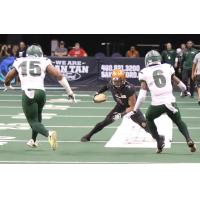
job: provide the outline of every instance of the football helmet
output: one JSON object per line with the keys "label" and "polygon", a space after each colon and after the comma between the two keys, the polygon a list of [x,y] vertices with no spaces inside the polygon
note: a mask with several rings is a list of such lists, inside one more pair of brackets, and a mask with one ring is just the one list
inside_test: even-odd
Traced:
{"label": "football helmet", "polygon": [[112,83],[116,88],[119,88],[124,85],[126,80],[126,76],[124,71],[120,69],[114,69],[111,75]]}
{"label": "football helmet", "polygon": [[26,56],[43,57],[43,52],[40,46],[38,45],[32,45],[28,47],[26,51]]}
{"label": "football helmet", "polygon": [[156,65],[161,64],[161,60],[162,60],[161,56],[159,52],[155,50],[152,50],[148,52],[145,56],[145,66],[148,67],[152,65]]}

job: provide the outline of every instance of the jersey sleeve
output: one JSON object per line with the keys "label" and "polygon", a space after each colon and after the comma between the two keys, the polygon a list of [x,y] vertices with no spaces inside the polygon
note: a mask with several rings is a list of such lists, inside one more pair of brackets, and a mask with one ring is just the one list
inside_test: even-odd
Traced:
{"label": "jersey sleeve", "polygon": [[175,71],[173,66],[171,65],[169,65],[170,74],[171,76],[175,74]]}
{"label": "jersey sleeve", "polygon": [[126,86],[127,88],[127,96],[129,97],[135,94],[135,87],[131,84]]}
{"label": "jersey sleeve", "polygon": [[52,63],[50,59],[46,58],[44,58],[43,63],[44,71],[46,71],[47,66],[52,65]]}
{"label": "jersey sleeve", "polygon": [[20,59],[18,58],[19,59],[16,58],[12,65],[12,68],[15,68],[18,72],[18,68],[20,63]]}
{"label": "jersey sleeve", "polygon": [[145,72],[144,70],[141,70],[138,75],[139,82],[140,81],[146,81]]}
{"label": "jersey sleeve", "polygon": [[196,54],[193,60],[193,63],[196,64],[197,64],[198,60],[198,54]]}
{"label": "jersey sleeve", "polygon": [[105,85],[98,90],[97,93],[99,93],[99,94],[104,92],[108,90],[109,88],[109,84]]}

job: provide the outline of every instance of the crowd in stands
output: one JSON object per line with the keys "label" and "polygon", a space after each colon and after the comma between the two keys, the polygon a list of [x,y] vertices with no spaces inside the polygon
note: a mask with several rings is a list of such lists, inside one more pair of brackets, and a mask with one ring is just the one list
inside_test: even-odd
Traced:
{"label": "crowd in stands", "polygon": [[[187,41],[186,44],[180,44],[180,48],[174,49],[171,43],[169,42],[164,45],[164,50],[160,51],[162,58],[163,63],[168,63],[172,65],[175,69],[176,74],[187,86],[187,83],[189,79],[191,90],[191,94],[193,97],[193,92],[194,84],[192,79],[191,78],[192,63],[195,56],[198,52],[194,47],[193,49],[193,42],[191,41]],[[60,41],[52,55],[54,56],[61,57],[87,57],[88,55],[86,51],[81,47],[80,43],[76,42],[73,47],[66,47],[66,45],[64,41]],[[26,51],[27,45],[22,40],[18,45],[14,45],[8,44],[9,45],[1,44],[0,45],[0,57],[12,56],[17,57],[23,57],[26,55]],[[132,45],[130,47],[125,54],[125,57],[134,58],[140,57],[140,53],[136,47]],[[116,57],[120,56],[120,54],[116,53],[115,57]]]}

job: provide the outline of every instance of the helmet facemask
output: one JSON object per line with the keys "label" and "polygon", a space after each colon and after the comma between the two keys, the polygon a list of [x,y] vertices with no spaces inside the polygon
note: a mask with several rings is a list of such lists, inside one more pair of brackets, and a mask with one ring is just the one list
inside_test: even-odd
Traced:
{"label": "helmet facemask", "polygon": [[120,88],[124,85],[125,81],[124,81],[120,78],[113,78],[112,80],[112,84],[117,88],[119,89]]}
{"label": "helmet facemask", "polygon": [[112,83],[112,84],[115,88],[120,89],[125,83],[126,77],[124,72],[122,72],[124,71],[120,69],[117,69],[113,70],[111,77]]}

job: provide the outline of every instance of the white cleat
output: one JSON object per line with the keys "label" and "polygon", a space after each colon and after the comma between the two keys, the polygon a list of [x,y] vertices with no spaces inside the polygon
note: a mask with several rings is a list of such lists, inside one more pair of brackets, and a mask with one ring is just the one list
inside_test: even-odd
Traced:
{"label": "white cleat", "polygon": [[51,148],[55,151],[56,150],[58,146],[57,141],[57,135],[56,131],[49,131],[49,137],[48,137]]}
{"label": "white cleat", "polygon": [[38,147],[38,143],[33,141],[33,139],[30,139],[27,143],[28,146],[32,148],[37,148]]}

